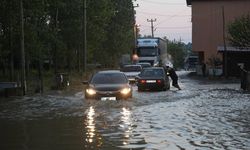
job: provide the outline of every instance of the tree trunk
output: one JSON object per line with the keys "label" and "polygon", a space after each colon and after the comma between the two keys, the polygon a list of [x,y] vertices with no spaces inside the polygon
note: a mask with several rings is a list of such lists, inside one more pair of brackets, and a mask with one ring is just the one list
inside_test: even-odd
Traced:
{"label": "tree trunk", "polygon": [[27,90],[26,87],[26,80],[25,65],[25,56],[24,41],[24,27],[23,12],[23,0],[20,0],[20,20],[21,36],[21,71],[22,69],[21,73],[22,71],[21,78],[21,86],[23,91],[23,95],[25,95]]}

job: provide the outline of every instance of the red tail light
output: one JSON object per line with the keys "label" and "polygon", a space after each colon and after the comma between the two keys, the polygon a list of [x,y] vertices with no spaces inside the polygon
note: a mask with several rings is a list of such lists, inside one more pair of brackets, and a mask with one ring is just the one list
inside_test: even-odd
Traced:
{"label": "red tail light", "polygon": [[146,80],[140,80],[140,83],[144,84],[145,82],[146,84]]}
{"label": "red tail light", "polygon": [[163,82],[161,80],[157,80],[157,83],[160,84]]}

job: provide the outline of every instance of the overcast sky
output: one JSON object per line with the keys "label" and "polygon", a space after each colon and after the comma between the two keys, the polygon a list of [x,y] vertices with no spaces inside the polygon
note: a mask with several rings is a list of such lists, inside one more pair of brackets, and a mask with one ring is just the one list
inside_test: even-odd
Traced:
{"label": "overcast sky", "polygon": [[156,19],[156,22],[154,22],[154,26],[155,30],[154,33],[155,37],[162,37],[166,36],[168,39],[172,40],[176,39],[177,40],[182,40],[182,42],[186,43],[191,42],[192,35],[191,12],[191,7],[187,7],[186,2],[186,0],[136,0],[136,2],[134,2],[134,5],[139,4],[139,5],[140,6],[135,8],[136,12],[136,23],[140,25],[139,27],[140,29],[140,33],[142,36],[147,35],[151,35],[151,23],[146,21],[148,20],[146,19]]}

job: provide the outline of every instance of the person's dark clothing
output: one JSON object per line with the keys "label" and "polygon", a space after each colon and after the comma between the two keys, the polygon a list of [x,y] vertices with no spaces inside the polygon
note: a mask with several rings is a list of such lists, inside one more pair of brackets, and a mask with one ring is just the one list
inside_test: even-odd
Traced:
{"label": "person's dark clothing", "polygon": [[178,77],[174,69],[169,67],[166,67],[165,70],[168,75],[169,75],[172,80],[172,86],[176,87],[176,88],[180,89],[179,85],[178,84]]}
{"label": "person's dark clothing", "polygon": [[173,86],[177,84],[178,84],[178,77],[174,69],[172,68],[168,68],[168,70],[167,70],[169,74],[169,75],[171,78],[173,82],[172,83]]}

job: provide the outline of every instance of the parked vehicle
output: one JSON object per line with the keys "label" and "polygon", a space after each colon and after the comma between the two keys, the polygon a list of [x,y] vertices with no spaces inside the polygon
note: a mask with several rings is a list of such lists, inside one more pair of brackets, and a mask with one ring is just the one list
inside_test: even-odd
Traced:
{"label": "parked vehicle", "polygon": [[138,87],[138,91],[151,90],[160,90],[165,91],[169,89],[170,89],[170,82],[168,76],[166,75],[163,67],[149,67],[151,68],[146,68],[138,75],[137,86]]}
{"label": "parked vehicle", "polygon": [[167,42],[164,40],[160,38],[139,38],[137,39],[136,52],[137,57],[138,55],[138,60],[137,60],[139,63],[144,62],[148,62],[152,65],[150,66],[160,66],[161,61],[162,62],[169,61],[170,57],[167,53]]}
{"label": "parked vehicle", "polygon": [[141,63],[137,63],[137,65],[141,65],[142,67],[142,69],[149,67],[151,67],[151,64],[147,62],[139,62]]}
{"label": "parked vehicle", "polygon": [[199,59],[197,55],[188,55],[185,59],[184,61],[185,65],[184,65],[186,70],[194,70],[195,71],[199,61]]}
{"label": "parked vehicle", "polygon": [[93,75],[91,79],[87,82],[83,82],[88,85],[87,86],[85,90],[85,99],[93,99],[108,100],[127,99],[132,97],[132,88],[129,84],[129,82],[126,76],[123,72],[121,72],[118,70],[109,70],[107,71],[101,71]]}
{"label": "parked vehicle", "polygon": [[124,67],[120,70],[123,72],[124,72],[128,79],[130,83],[135,83],[136,79],[136,75],[137,77],[138,75],[142,70],[142,66],[141,65],[131,64],[133,65],[128,65],[122,66]]}

